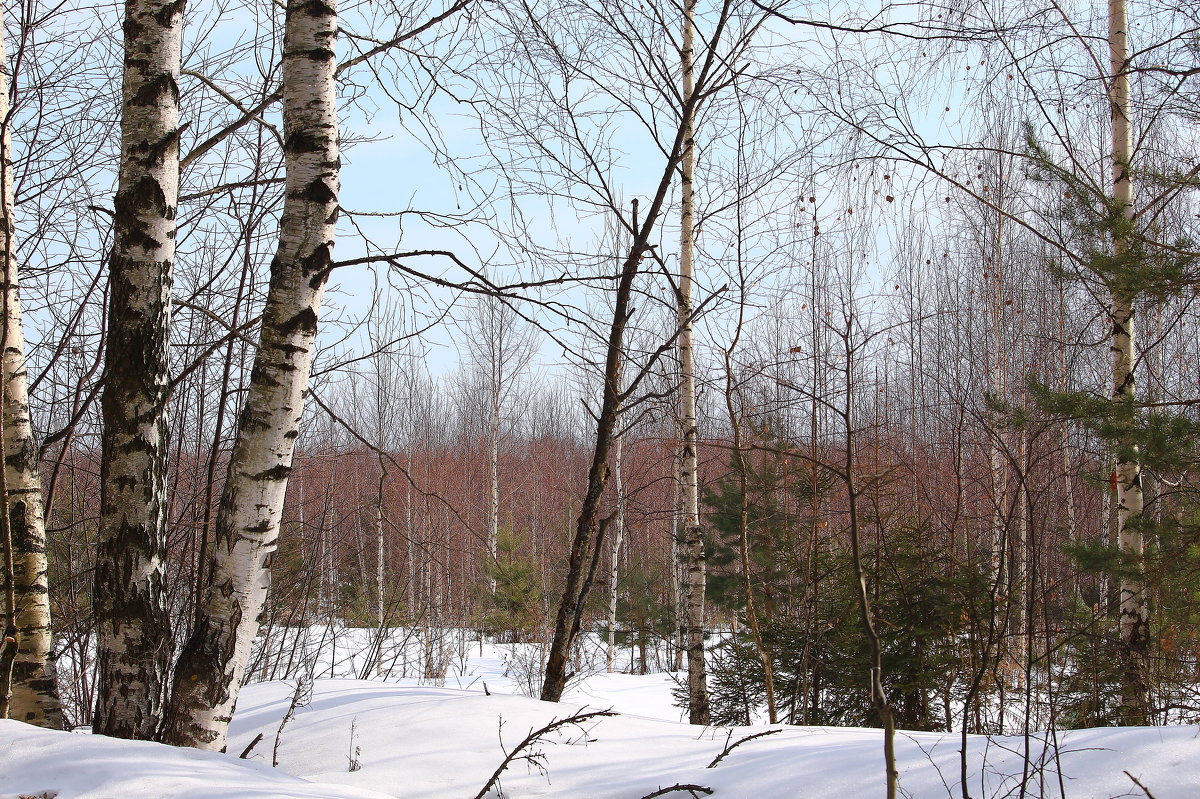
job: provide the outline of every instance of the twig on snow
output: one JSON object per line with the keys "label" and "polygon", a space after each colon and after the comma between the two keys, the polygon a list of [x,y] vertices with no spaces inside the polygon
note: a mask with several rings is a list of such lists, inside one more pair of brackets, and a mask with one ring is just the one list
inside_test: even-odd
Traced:
{"label": "twig on snow", "polygon": [[728,743],[732,737],[733,731],[730,729],[725,748],[710,762],[706,768],[714,768],[735,748],[746,742],[759,738],[782,732],[782,729],[771,729],[744,737],[733,743]]}
{"label": "twig on snow", "polygon": [[594,718],[605,717],[613,717],[619,714],[609,710],[603,710],[576,714],[566,718],[553,720],[542,728],[531,732],[513,749],[507,753],[504,759],[480,791],[475,795],[474,799],[483,799],[492,788],[498,784],[500,776],[513,762],[524,760],[541,771],[545,771],[544,757],[545,753],[541,751],[526,751],[546,735],[565,726],[581,726],[584,722]]}
{"label": "twig on snow", "polygon": [[688,791],[694,799],[699,795],[697,794],[710,795],[714,793],[713,789],[708,787],[694,784],[684,784],[680,783],[669,787],[660,789],[644,796],[640,799],[653,799],[674,792],[679,792]]}
{"label": "twig on snow", "polygon": [[247,759],[251,752],[260,741],[264,738],[264,734],[260,732],[256,736],[244,749],[239,756],[239,759]]}
{"label": "twig on snow", "polygon": [[1149,799],[1156,799],[1153,793],[1137,778],[1133,776],[1128,770],[1122,772],[1127,776],[1128,776],[1135,785],[1144,792]]}

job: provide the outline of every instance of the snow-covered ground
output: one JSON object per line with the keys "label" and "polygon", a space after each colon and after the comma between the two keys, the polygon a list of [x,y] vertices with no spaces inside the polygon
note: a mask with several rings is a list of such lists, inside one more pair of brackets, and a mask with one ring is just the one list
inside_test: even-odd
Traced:
{"label": "snow-covered ground", "polygon": [[[279,729],[294,694],[294,680],[250,684],[243,692],[231,732],[228,756],[93,736],[41,731],[13,721],[0,721],[0,799],[47,796],[59,799],[237,799],[244,796],[284,799],[472,799],[504,758],[530,731],[582,710],[611,710],[619,714],[556,730],[528,750],[542,767],[518,759],[500,777],[502,796],[637,799],[678,784],[700,785],[730,799],[853,799],[883,796],[882,740],[880,730],[790,727],[735,748],[714,768],[706,768],[728,743],[769,727],[732,730],[683,725],[671,699],[670,675],[594,674],[577,683],[560,705],[544,703],[512,692],[523,680],[504,670],[512,648],[487,646],[462,658],[460,673],[435,686],[410,677],[390,680],[317,679],[280,734]],[[1154,795],[1155,799],[1200,798],[1200,727],[1167,727],[1059,732],[1056,743],[1041,736],[973,737],[968,738],[968,795],[974,799],[1023,796],[1080,799]],[[900,732],[897,743],[902,794],[922,799],[961,798],[959,735]],[[264,736],[246,761],[235,757],[261,732]],[[278,734],[279,768],[269,767]]]}

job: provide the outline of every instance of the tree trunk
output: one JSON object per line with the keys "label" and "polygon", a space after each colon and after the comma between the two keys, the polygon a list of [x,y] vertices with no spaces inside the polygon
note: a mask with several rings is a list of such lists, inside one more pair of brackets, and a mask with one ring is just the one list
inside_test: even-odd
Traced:
{"label": "tree trunk", "polygon": [[[680,269],[678,299],[678,349],[681,375],[680,396],[680,422],[682,517],[685,544],[682,551],[685,561],[686,632],[685,641],[688,671],[689,720],[694,724],[709,724],[711,720],[708,698],[704,636],[705,588],[706,578],[704,544],[699,518],[698,466],[697,451],[696,381],[692,338],[695,207],[694,179],[695,161],[694,120],[688,115],[683,121],[683,144],[681,160],[681,202]],[[695,91],[694,80],[695,0],[684,0],[683,41],[681,51],[684,104],[690,103]]]}
{"label": "tree trunk", "polygon": [[166,547],[167,386],[172,272],[175,249],[179,164],[178,79],[184,0],[127,0],[124,26],[125,46],[120,171],[114,205],[114,243],[109,266],[109,302],[103,403],[100,528],[94,594],[97,641],[96,705],[92,726],[94,733],[148,740],[158,732],[172,650],[169,612],[166,606],[163,564]]}
{"label": "tree trunk", "polygon": [[619,586],[620,555],[624,540],[625,524],[625,496],[622,467],[624,437],[621,431],[622,416],[618,413],[616,423],[617,430],[613,450],[613,466],[614,492],[616,496],[616,506],[613,542],[611,552],[609,578],[609,592],[607,614],[607,641],[606,664],[608,674],[614,671],[616,648],[616,632]]}
{"label": "tree trunk", "polygon": [[334,43],[337,29],[336,8],[323,0],[288,0],[283,51],[283,106],[286,170],[285,198],[278,251],[271,267],[271,280],[245,409],[242,414],[217,519],[210,574],[200,618],[182,654],[174,676],[174,691],[164,736],[166,742],[213,750],[222,750],[270,581],[270,558],[276,548],[283,502],[308,383],[320,303],[332,260],[339,179]]}
{"label": "tree trunk", "polygon": [[877,629],[862,556],[861,532],[858,511],[859,491],[856,478],[856,455],[854,391],[856,391],[852,342],[853,320],[849,320],[845,332],[843,342],[846,361],[846,397],[844,410],[840,412],[844,445],[842,475],[846,488],[852,566],[855,576],[858,610],[867,642],[870,661],[869,692],[872,706],[884,730],[885,799],[896,799],[898,792],[898,770],[895,757],[895,720],[893,707],[887,696],[883,681],[883,648]]}
{"label": "tree trunk", "polygon": [[[1126,0],[1109,0],[1109,46],[1111,81],[1109,88],[1112,142],[1112,200],[1130,225],[1134,218],[1133,195],[1130,166],[1133,149],[1127,38],[1128,22]],[[1149,647],[1149,615],[1144,583],[1138,574],[1127,570],[1120,579],[1120,614],[1119,633],[1122,661],[1121,715],[1126,723],[1149,724],[1149,702],[1145,670]],[[1140,570],[1144,544],[1138,522],[1143,510],[1141,467],[1133,440],[1126,440],[1118,450],[1115,472],[1117,516],[1117,545]],[[1111,296],[1112,403],[1131,407],[1135,400],[1135,369],[1136,353],[1133,296],[1114,287]],[[1128,232],[1121,231],[1114,234],[1113,255],[1118,258],[1129,250]],[[1130,450],[1135,453],[1132,458],[1121,454]]]}
{"label": "tree trunk", "polygon": [[[621,270],[606,350],[604,382],[592,461],[589,468],[586,491],[571,542],[564,591],[556,616],[555,628],[548,655],[540,699],[555,702],[560,701],[570,675],[567,671],[570,649],[581,628],[584,606],[599,562],[608,520],[600,519],[601,501],[610,472],[609,457],[621,401],[620,364],[623,357],[623,345],[634,281],[654,223],[665,197],[666,174],[644,225],[638,230]],[[635,229],[637,200],[634,204]]]}
{"label": "tree trunk", "polygon": [[[588,474],[585,494],[570,547],[564,592],[556,615],[555,630],[548,657],[541,698],[546,701],[559,701],[566,684],[568,653],[581,624],[586,599],[600,558],[606,524],[599,519],[601,500],[609,474],[608,458],[618,410],[630,389],[620,391],[618,385],[625,330],[629,320],[633,285],[642,259],[651,248],[649,240],[662,214],[668,190],[681,163],[686,142],[690,141],[691,121],[697,112],[698,96],[690,91],[684,98],[680,110],[681,122],[669,147],[663,148],[667,156],[662,173],[644,220],[638,221],[638,200],[633,200],[632,224],[628,226],[633,238],[619,273],[612,320],[606,344],[603,391],[598,416],[594,451]],[[720,41],[730,14],[730,4],[722,4],[712,38],[714,44]],[[703,71],[707,75],[715,59],[713,48],[709,48]],[[631,386],[636,386],[637,377],[629,380]]]}
{"label": "tree trunk", "polygon": [[683,541],[681,525],[681,501],[680,452],[677,446],[672,456],[672,484],[670,542],[670,550],[672,605],[671,671],[682,671],[686,629],[682,547]]}
{"label": "tree trunk", "polygon": [[[487,540],[489,565],[493,567],[497,565],[498,551],[499,483],[499,472],[498,468],[500,433],[500,394],[501,390],[500,377],[495,373],[499,367],[493,364],[493,370],[490,401],[488,462],[489,466],[489,500],[487,526]],[[497,582],[494,576],[489,576],[489,590],[494,596],[497,588]],[[491,575],[496,574],[489,569]]]}
{"label": "tree trunk", "polygon": [[[748,470],[740,418],[735,405],[735,380],[731,353],[737,339],[724,355],[726,375],[725,401],[732,434],[732,454],[739,495],[738,532],[740,571],[745,598],[747,622],[757,654],[763,667],[765,697],[767,705],[768,719],[771,724],[777,723],[778,715],[772,657],[764,642],[758,610],[756,605],[751,567],[751,554],[749,522],[750,508]],[[741,326],[739,318],[738,334],[740,338]]]}
{"label": "tree trunk", "polygon": [[[385,581],[386,545],[384,523],[384,491],[387,472],[381,455],[377,460],[379,468],[379,477],[377,489],[375,521],[375,543],[376,619],[378,627],[378,643],[376,652],[375,677],[382,677],[383,650],[387,634],[386,594]],[[412,591],[413,584],[410,580],[406,589]]]}
{"label": "tree trunk", "polygon": [[[11,540],[11,571],[16,649],[13,655],[9,693],[8,717],[59,730],[63,724],[51,654],[51,633],[42,493],[37,454],[29,412],[24,340],[15,242],[13,157],[10,134],[11,121],[7,72],[0,69],[0,183],[0,255],[3,259],[3,308],[0,375],[3,384],[2,409],[5,503]],[[0,37],[0,65],[7,64],[2,34]]]}

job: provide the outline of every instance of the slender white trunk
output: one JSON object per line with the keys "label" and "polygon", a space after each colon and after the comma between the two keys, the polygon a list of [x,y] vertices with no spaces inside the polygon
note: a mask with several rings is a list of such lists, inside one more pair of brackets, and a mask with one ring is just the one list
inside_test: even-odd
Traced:
{"label": "slender white trunk", "polygon": [[226,734],[270,582],[270,560],[276,548],[281,513],[309,379],[320,303],[332,260],[339,182],[339,167],[334,46],[338,22],[334,6],[325,0],[288,0],[283,50],[283,110],[286,169],[285,202],[280,224],[280,233],[246,405],[241,418],[217,521],[210,577],[203,599],[201,616],[176,668],[173,695],[165,737],[169,742],[213,750],[224,749]]}
{"label": "slender white trunk", "polygon": [[414,521],[413,508],[412,478],[413,472],[412,441],[407,445],[406,462],[406,472],[408,476],[404,481],[405,487],[405,497],[406,565],[408,577],[407,602],[410,614],[420,600],[421,595],[419,589],[419,573],[416,563],[416,529]]}
{"label": "slender white trunk", "polygon": [[60,730],[63,722],[52,661],[50,613],[41,482],[29,410],[24,338],[15,243],[13,154],[10,134],[11,120],[6,52],[0,23],[0,190],[0,256],[3,266],[1,289],[3,297],[0,351],[0,380],[3,388],[2,405],[5,505],[10,525],[16,642],[15,656],[12,665],[8,717]]}
{"label": "slender white trunk", "polygon": [[[695,233],[695,204],[694,179],[696,156],[693,118],[688,114],[683,121],[684,128],[681,167],[681,223],[678,322],[680,330],[678,344],[681,374],[680,398],[682,505],[686,566],[686,645],[688,669],[689,718],[692,724],[709,724],[711,720],[708,699],[704,631],[706,569],[703,536],[699,520],[698,441],[696,402],[696,381],[692,334]],[[681,51],[684,105],[689,108],[694,91],[695,0],[685,0]]]}
{"label": "slender white trunk", "polygon": [[[489,445],[489,497],[487,541],[490,565],[495,566],[497,562],[498,552],[499,478],[498,469],[500,430],[500,405],[501,379],[499,375],[493,374],[492,392],[490,414]],[[494,595],[497,587],[495,576],[490,576],[489,581],[489,589]],[[496,574],[489,569],[492,575]]]}
{"label": "slender white trunk", "polygon": [[377,496],[375,520],[376,570],[376,617],[378,628],[378,643],[376,653],[375,673],[377,677],[382,677],[383,652],[387,625],[385,595],[385,565],[386,553],[383,510],[384,502],[384,489],[387,472],[380,459],[380,471]]}
{"label": "slender white trunk", "polygon": [[1016,516],[1016,536],[1012,548],[1012,567],[1009,592],[1012,635],[1011,653],[1014,663],[1015,684],[1019,687],[1030,675],[1025,673],[1031,631],[1028,624],[1029,598],[1028,573],[1028,539],[1029,533],[1028,496],[1026,488],[1028,436],[1025,430],[1021,430],[1018,438],[1017,459],[1020,471],[1017,477],[1017,487],[1014,500],[1014,512]]}
{"label": "slender white trunk", "polygon": [[624,543],[625,525],[625,506],[626,502],[622,470],[624,436],[621,430],[623,416],[618,412],[616,424],[617,433],[614,438],[612,462],[614,487],[616,502],[612,547],[610,561],[607,627],[608,627],[606,664],[608,674],[613,672],[615,663],[617,611],[619,591],[620,554]]}
{"label": "slender white trunk", "polygon": [[671,580],[672,594],[672,617],[674,621],[672,640],[673,649],[672,654],[671,671],[682,671],[686,627],[685,612],[681,517],[681,484],[679,451],[678,447],[672,457],[672,483],[670,545]]}
{"label": "slender white trunk", "polygon": [[96,702],[92,731],[116,737],[147,739],[157,735],[172,652],[170,622],[165,596],[167,418],[166,411],[169,358],[170,300],[175,249],[179,167],[178,81],[184,2],[180,0],[127,0],[123,27],[125,42],[120,167],[114,205],[114,242],[109,267],[109,304],[102,414],[100,537],[94,581],[97,652]]}
{"label": "slender white trunk", "polygon": [[[1130,77],[1128,71],[1128,20],[1126,0],[1108,0],[1111,81],[1109,87],[1112,142],[1111,170],[1112,200],[1130,226],[1134,218],[1133,187],[1130,172],[1133,144]],[[1149,642],[1149,616],[1145,585],[1139,575],[1126,571],[1120,579],[1120,636],[1123,660],[1122,709],[1129,723],[1149,723],[1145,671]],[[1117,456],[1116,469],[1117,541],[1119,549],[1140,566],[1144,547],[1143,535],[1137,523],[1143,512],[1142,470],[1133,440],[1127,440]],[[1136,350],[1133,295],[1115,288],[1111,294],[1112,402],[1121,405],[1132,405],[1135,400],[1135,374]],[[1119,231],[1114,235],[1113,252],[1118,259],[1129,250],[1128,231]],[[1134,452],[1133,458],[1119,454],[1130,449]]]}

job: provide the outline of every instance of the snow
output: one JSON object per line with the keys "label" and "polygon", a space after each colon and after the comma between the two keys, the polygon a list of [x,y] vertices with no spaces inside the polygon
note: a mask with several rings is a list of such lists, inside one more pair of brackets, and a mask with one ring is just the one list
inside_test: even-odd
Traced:
{"label": "snow", "polygon": [[309,782],[259,763],[244,761],[229,756],[175,748],[156,743],[118,740],[99,736],[42,730],[16,721],[0,719],[0,799],[24,797],[68,799],[221,799],[262,797],[266,799],[382,799],[395,794]]}
{"label": "snow", "polygon": [[[259,733],[265,735],[248,760],[139,742],[41,730],[13,721],[0,721],[0,799],[40,795],[85,799],[232,799],[257,796],[278,799],[471,799],[482,787],[508,752],[532,730],[584,709],[611,709],[619,714],[556,730],[532,748],[543,768],[518,760],[500,777],[504,797],[634,799],[678,783],[696,783],[732,799],[821,799],[883,796],[882,738],[880,730],[777,726],[780,732],[739,745],[715,768],[705,768],[732,741],[771,728],[760,726],[730,730],[686,726],[671,701],[671,675],[592,674],[578,683],[558,706],[514,694],[520,680],[505,674],[505,648],[485,647],[483,656],[464,658],[462,673],[438,687],[412,678],[386,680],[318,678],[279,736],[279,769],[269,767],[277,731],[293,697],[295,680],[259,683],[245,687],[231,730],[229,750],[237,754]],[[1086,799],[1146,795],[1123,771],[1137,777],[1156,799],[1194,799],[1200,795],[1200,727],[1164,727],[1065,731],[1047,740],[1044,735],[968,738],[968,794],[975,799],[1019,796],[1023,776],[1026,796]],[[902,794],[920,799],[961,797],[958,735],[900,732],[896,740]]]}

